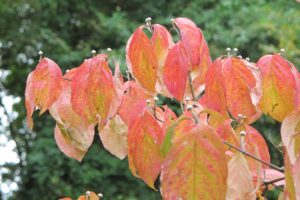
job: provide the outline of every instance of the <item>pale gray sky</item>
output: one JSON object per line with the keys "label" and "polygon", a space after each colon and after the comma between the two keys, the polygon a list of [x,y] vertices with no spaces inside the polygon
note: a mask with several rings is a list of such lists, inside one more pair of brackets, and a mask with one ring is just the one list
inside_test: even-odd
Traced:
{"label": "pale gray sky", "polygon": [[[1,89],[0,94],[0,99],[3,103],[5,107],[6,112],[9,113],[9,120],[5,114],[4,110],[1,106],[0,109],[0,166],[1,166],[6,163],[18,163],[19,159],[15,150],[16,145],[14,141],[9,139],[7,136],[10,134],[6,132],[8,129],[7,127],[10,121],[14,119],[18,116],[18,113],[14,112],[13,111],[13,104],[14,104],[20,101],[20,97],[14,97],[10,95],[7,95],[6,91]],[[2,167],[0,169],[0,189],[4,194],[3,198],[4,200],[8,198],[12,193],[13,191],[17,189],[17,183],[15,182],[9,182],[7,181],[3,182],[2,177],[2,173],[3,173],[8,169],[6,169]],[[9,72],[8,71],[4,71],[0,69],[0,79],[5,79]]]}

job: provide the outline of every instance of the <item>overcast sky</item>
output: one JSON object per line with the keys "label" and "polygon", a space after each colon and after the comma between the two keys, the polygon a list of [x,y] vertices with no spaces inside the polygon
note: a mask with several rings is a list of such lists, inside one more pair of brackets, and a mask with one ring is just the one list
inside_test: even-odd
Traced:
{"label": "overcast sky", "polygon": [[[4,200],[8,198],[7,197],[11,195],[12,191],[17,189],[17,184],[14,182],[3,182],[2,177],[2,173],[3,173],[8,169],[2,168],[3,164],[8,163],[18,163],[19,159],[15,150],[16,145],[14,141],[13,140],[9,140],[7,136],[11,134],[7,132],[5,132],[9,129],[7,127],[9,122],[3,108],[1,106],[0,108],[0,189],[5,195],[3,198]],[[15,118],[16,116],[17,118],[17,113],[13,111],[13,104],[19,102],[20,98],[18,97],[8,96],[5,90],[1,89],[0,92],[0,99],[4,105],[6,111],[10,116],[9,115],[10,120]],[[2,80],[7,76],[8,72],[6,71],[0,70],[0,79],[3,79]]]}

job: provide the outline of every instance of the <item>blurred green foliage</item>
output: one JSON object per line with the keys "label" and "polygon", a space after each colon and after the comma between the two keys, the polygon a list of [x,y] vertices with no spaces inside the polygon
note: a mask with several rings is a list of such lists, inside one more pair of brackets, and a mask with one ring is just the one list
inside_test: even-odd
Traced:
{"label": "blurred green foliage", "polygon": [[[286,49],[285,57],[291,60],[296,66],[300,67],[300,4],[292,0],[278,0],[274,1],[266,0],[169,0],[150,1],[136,0],[127,1],[123,0],[73,1],[47,0],[33,0],[29,1],[21,0],[0,0],[0,64],[1,70],[9,70],[9,75],[0,83],[4,86],[3,93],[17,97],[22,97],[20,103],[14,105],[14,111],[18,112],[18,117],[14,119],[2,134],[15,141],[17,145],[18,155],[21,161],[19,164],[8,164],[3,165],[9,171],[3,175],[4,181],[12,180],[18,182],[19,190],[14,193],[12,199],[55,199],[65,196],[75,197],[87,190],[104,193],[105,199],[160,199],[159,194],[149,189],[139,180],[133,177],[129,172],[126,161],[120,161],[107,153],[102,147],[98,137],[83,161],[79,163],[63,155],[56,146],[53,136],[54,123],[47,114],[40,117],[34,116],[35,125],[34,132],[29,131],[24,124],[25,111],[23,94],[27,75],[35,66],[38,60],[37,52],[42,49],[46,56],[54,60],[65,70],[79,65],[85,58],[90,57],[90,49],[95,49],[99,52],[103,52],[109,47],[113,49],[112,55],[121,61],[123,72],[125,68],[125,47],[127,40],[136,27],[144,23],[146,17],[151,16],[154,23],[163,24],[170,28],[169,19],[180,16],[188,17],[197,23],[203,31],[211,52],[213,59],[224,53],[227,47],[237,47],[243,57],[248,57],[255,62],[261,55],[278,52],[281,47]],[[263,133],[270,147],[273,164],[282,165],[281,153],[275,146],[280,144],[279,123],[264,117],[253,125]]]}

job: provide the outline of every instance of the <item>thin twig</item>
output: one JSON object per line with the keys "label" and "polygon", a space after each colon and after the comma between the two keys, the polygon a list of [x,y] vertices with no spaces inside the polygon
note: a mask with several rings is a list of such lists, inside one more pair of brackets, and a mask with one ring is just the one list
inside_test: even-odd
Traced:
{"label": "thin twig", "polygon": [[264,161],[257,157],[245,151],[244,151],[238,147],[235,146],[225,141],[223,141],[223,143],[230,147],[231,148],[232,148],[238,151],[251,158],[257,161],[262,163],[263,164],[268,166],[278,171],[283,172],[283,171],[284,170],[279,167],[271,163],[269,163],[265,161]]}
{"label": "thin twig", "polygon": [[171,19],[172,27],[170,30],[170,32],[173,30],[175,30],[178,35],[181,41],[181,34],[179,29],[176,24],[174,19]]}
{"label": "thin twig", "polygon": [[284,191],[281,187],[273,183],[278,182],[286,179],[284,178],[286,177],[283,177],[269,181],[263,183],[262,186],[267,186],[265,187],[267,191],[268,189],[268,185],[270,185],[270,184],[274,186],[276,188],[281,191]]}
{"label": "thin twig", "polygon": [[280,178],[279,178],[269,181],[264,182],[264,185],[273,184],[276,182],[278,182],[286,179],[284,178],[286,177],[282,177]]}
{"label": "thin twig", "polygon": [[278,145],[276,145],[271,137],[271,136],[270,132],[267,136],[267,137],[269,141],[276,149],[276,150],[282,154],[283,154],[283,151],[279,148],[280,144]]}

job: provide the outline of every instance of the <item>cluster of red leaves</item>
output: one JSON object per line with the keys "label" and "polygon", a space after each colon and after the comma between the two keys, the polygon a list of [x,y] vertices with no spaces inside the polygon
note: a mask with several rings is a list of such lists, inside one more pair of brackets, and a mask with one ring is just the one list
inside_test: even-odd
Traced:
{"label": "cluster of red leaves", "polygon": [[[300,113],[299,109],[300,97],[300,76],[294,65],[278,54],[264,56],[255,64],[234,55],[222,56],[212,62],[207,44],[201,31],[191,20],[184,18],[177,18],[172,21],[173,26],[178,32],[180,39],[175,44],[170,33],[164,26],[157,24],[140,26],[132,35],[127,44],[126,53],[127,66],[134,80],[124,82],[117,63],[113,74],[108,65],[108,55],[100,54],[84,61],[80,66],[69,71],[64,76],[57,64],[47,58],[41,59],[35,70],[29,74],[25,91],[28,126],[32,127],[31,115],[35,109],[40,109],[42,113],[48,110],[57,123],[54,132],[58,148],[68,156],[81,161],[93,141],[96,124],[103,145],[109,152],[121,159],[128,157],[129,167],[133,175],[140,178],[151,188],[156,189],[154,182],[160,175],[160,191],[164,199],[255,199],[262,183],[284,175],[253,159],[245,156],[240,152],[229,148],[223,143],[228,143],[270,164],[270,158],[267,145],[261,134],[251,126],[263,113],[282,123],[281,135],[285,150],[285,197],[300,198]],[[182,104],[183,112],[178,118],[169,107],[156,105],[156,99],[158,94],[178,100]],[[151,38],[143,31],[150,30]]]}

